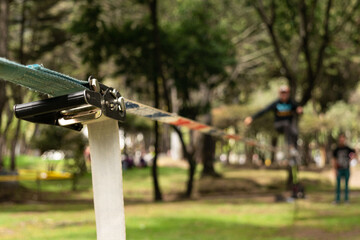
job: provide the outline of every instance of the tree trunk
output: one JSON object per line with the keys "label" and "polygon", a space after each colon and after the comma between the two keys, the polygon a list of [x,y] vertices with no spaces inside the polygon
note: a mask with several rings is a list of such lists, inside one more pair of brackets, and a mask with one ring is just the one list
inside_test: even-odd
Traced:
{"label": "tree trunk", "polygon": [[187,159],[189,164],[189,168],[187,184],[186,192],[185,196],[189,198],[191,197],[193,192],[194,180],[196,169],[196,162],[193,157],[193,154],[189,154],[189,152],[186,158]]}
{"label": "tree trunk", "polygon": [[[271,145],[273,149],[276,149],[278,140],[278,137],[274,136],[276,137],[273,136],[271,139]],[[276,153],[277,152],[273,151],[271,153],[271,162],[273,165],[276,161]]]}
{"label": "tree trunk", "polygon": [[312,160],[311,154],[310,143],[308,140],[304,140],[304,145],[303,143],[304,155],[303,153],[304,159],[304,164],[305,166],[309,166],[311,164]]}
{"label": "tree trunk", "polygon": [[187,148],[181,132],[176,126],[172,126],[175,131],[178,135],[182,146],[183,154],[189,165],[188,180],[187,180],[185,196],[188,198],[190,198],[192,194],[193,190],[194,181],[194,177],[196,170],[196,162],[194,159],[194,150],[188,150]]}
{"label": "tree trunk", "polygon": [[[220,173],[219,175],[215,170],[214,166],[215,158],[215,145],[216,143],[212,136],[207,134],[203,134],[201,137],[200,156],[200,160],[203,164],[202,177],[209,176],[216,177],[220,177]],[[206,114],[206,124],[211,125],[212,121],[211,113]]]}
{"label": "tree trunk", "polygon": [[329,132],[327,136],[327,141],[325,147],[326,154],[325,165],[323,166],[327,165],[331,165],[332,153],[332,147],[331,149],[332,144],[336,143],[336,141],[332,136],[330,132]]}
{"label": "tree trunk", "polygon": [[[185,197],[189,198],[191,197],[193,192],[194,178],[196,170],[196,161],[194,160],[194,156],[195,152],[193,147],[189,150],[186,145],[184,140],[183,135],[179,128],[175,126],[172,126],[172,127],[176,133],[177,133],[181,143],[184,158],[186,159],[189,165],[188,180],[187,178]],[[160,63],[159,70],[161,75],[164,94],[165,99],[169,113],[173,111],[173,105],[172,103],[177,101],[171,101],[171,99],[169,95],[169,90],[168,90],[166,78],[164,77],[162,69],[162,65]],[[192,146],[192,144],[189,145]]]}
{"label": "tree trunk", "polygon": [[[9,4],[9,0],[0,0],[0,57],[4,57],[7,58],[8,52],[8,26]],[[6,82],[0,79],[0,127],[2,123],[2,116],[7,100],[8,100],[6,94]],[[2,134],[0,134],[0,169],[4,166],[3,159],[3,150],[6,142],[5,140],[5,136]]]}
{"label": "tree trunk", "polygon": [[[177,133],[181,143],[184,158],[186,159],[189,165],[188,180],[187,178],[185,197],[190,198],[192,194],[193,190],[195,171],[196,173],[196,162],[194,159],[194,149],[193,147],[190,151],[187,147],[184,140],[183,135],[179,128],[175,126],[172,126],[172,127],[176,133]],[[162,84],[164,93],[165,100],[167,105],[168,111],[171,112],[173,111],[173,107],[171,99],[169,95],[169,92],[166,79],[163,74],[161,64],[160,67],[160,72],[162,80]]]}
{"label": "tree trunk", "polygon": [[[26,9],[26,0],[22,0],[22,9],[20,26],[19,43],[19,62],[22,64],[26,64],[24,57],[24,41],[25,25],[26,17],[25,13]],[[10,167],[11,171],[15,171],[16,167],[16,148],[18,141],[20,133],[21,126],[21,122],[19,119],[17,122],[15,133],[12,140],[11,139],[10,154]],[[15,104],[19,104],[22,102],[23,98],[23,92],[21,87],[16,85],[12,85],[11,87],[12,89],[12,93],[14,101]]]}
{"label": "tree trunk", "polygon": [[220,177],[220,173],[219,175],[215,170],[214,165],[215,157],[214,159],[215,151],[215,142],[212,136],[204,133],[203,138],[203,143],[201,147],[201,158],[203,165],[202,177],[207,176]]}
{"label": "tree trunk", "polygon": [[[153,47],[152,58],[153,62],[152,71],[152,79],[154,90],[154,102],[155,108],[159,108],[159,97],[158,80],[158,76],[160,64],[159,44],[158,31],[157,7],[157,0],[150,0],[149,3],[150,12],[151,16],[153,41]],[[159,128],[158,123],[156,120],[154,125],[155,143],[155,155],[153,160],[152,171],[153,180],[154,188],[154,201],[162,201],[162,195],[158,180],[157,162],[159,150]]]}
{"label": "tree trunk", "polygon": [[163,152],[169,153],[168,152],[170,148],[170,126],[168,125],[162,125],[161,144],[162,153]]}
{"label": "tree trunk", "polygon": [[0,56],[3,57],[7,57],[8,41],[8,27],[9,7],[9,0],[0,0]]}
{"label": "tree trunk", "polygon": [[158,171],[157,164],[159,149],[158,150],[159,144],[159,136],[158,123],[156,120],[154,126],[155,141],[154,146],[155,144],[155,152],[152,167],[152,173],[154,189],[154,200],[157,201],[162,201],[162,195],[158,179]]}
{"label": "tree trunk", "polygon": [[[21,133],[21,120],[17,120],[16,126],[15,133],[12,139],[11,138],[10,153],[10,161],[11,170],[14,171],[15,171],[16,161],[16,152],[15,154],[17,144]],[[14,99],[14,103],[17,104],[21,103],[23,99],[23,92],[20,86],[11,85],[13,98]],[[14,115],[15,114],[11,111],[10,115]]]}
{"label": "tree trunk", "polygon": [[23,0],[22,3],[22,7],[21,20],[20,24],[21,24],[20,28],[19,41],[19,61],[21,64],[25,64],[24,53],[24,35],[25,31],[26,11],[26,0]]}
{"label": "tree trunk", "polygon": [[18,141],[20,133],[21,125],[21,120],[18,120],[17,122],[16,131],[15,129],[15,134],[11,142],[10,161],[10,169],[11,171],[15,171],[16,169],[16,148]]}
{"label": "tree trunk", "polygon": [[291,166],[287,166],[287,174],[286,189],[288,190],[292,190],[293,186],[293,175],[292,168]]}

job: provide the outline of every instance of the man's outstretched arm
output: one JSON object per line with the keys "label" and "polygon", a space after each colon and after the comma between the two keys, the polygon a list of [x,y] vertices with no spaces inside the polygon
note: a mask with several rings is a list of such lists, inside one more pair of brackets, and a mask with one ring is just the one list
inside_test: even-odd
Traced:
{"label": "man's outstretched arm", "polygon": [[276,101],[272,103],[263,109],[254,114],[254,115],[246,117],[244,121],[244,122],[246,125],[250,125],[254,119],[261,117],[261,116],[270,111],[275,109],[276,105],[276,102],[278,101]]}

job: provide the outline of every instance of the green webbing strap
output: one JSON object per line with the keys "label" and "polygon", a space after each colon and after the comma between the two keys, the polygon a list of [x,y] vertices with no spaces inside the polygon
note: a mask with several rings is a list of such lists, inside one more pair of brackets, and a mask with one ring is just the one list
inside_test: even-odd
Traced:
{"label": "green webbing strap", "polygon": [[37,64],[26,66],[10,61],[4,58],[0,58],[0,78],[7,81],[29,88],[33,90],[48,94],[54,96],[59,96],[83,90],[87,88],[88,84],[86,81],[81,81],[66,75],[47,69],[42,66]]}

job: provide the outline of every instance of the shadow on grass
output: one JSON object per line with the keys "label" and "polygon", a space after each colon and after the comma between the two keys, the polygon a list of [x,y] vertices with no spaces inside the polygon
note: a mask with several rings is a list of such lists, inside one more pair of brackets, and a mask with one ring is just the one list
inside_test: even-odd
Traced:
{"label": "shadow on grass", "polygon": [[329,225],[325,228],[313,226],[299,226],[293,225],[291,221],[286,225],[279,225],[275,226],[270,223],[266,223],[259,221],[259,224],[249,224],[232,220],[227,220],[223,218],[215,219],[210,219],[190,217],[189,218],[179,217],[164,217],[160,218],[154,218],[147,221],[143,219],[131,218],[127,225],[127,238],[134,240],[140,239],[155,240],[180,240],[184,239],[193,240],[223,240],[246,239],[275,239],[279,240],[302,239],[326,240],[337,239],[352,239],[359,234],[359,230],[355,226],[344,229],[328,229]]}
{"label": "shadow on grass", "polygon": [[[199,193],[203,195],[215,193],[219,193],[223,194],[230,193],[228,194],[239,193],[271,193],[275,192],[284,191],[286,184],[284,180],[278,179],[269,179],[269,181],[264,182],[260,183],[255,179],[248,178],[244,177],[232,177],[230,178],[208,178],[200,179],[198,185],[199,185],[198,189]],[[306,188],[307,191],[312,192],[326,192],[333,191],[334,187],[331,182],[326,180],[320,179],[311,179],[302,177],[300,181]]]}
{"label": "shadow on grass", "polygon": [[198,191],[201,196],[220,195],[218,194],[225,196],[238,195],[239,197],[243,196],[256,195],[277,194],[285,190],[285,186],[284,182],[280,180],[270,181],[265,184],[260,184],[255,180],[247,178],[241,177],[235,178],[211,178],[201,179],[198,184]]}
{"label": "shadow on grass", "polygon": [[10,203],[4,203],[0,205],[0,212],[11,212],[15,213],[22,212],[32,212],[30,213],[36,212],[40,213],[41,212],[60,211],[65,212],[89,210],[93,209],[93,203],[77,203],[71,202],[71,204],[67,203],[68,204],[62,203],[52,203],[36,202],[32,202],[23,204],[25,203],[20,204]]}
{"label": "shadow on grass", "polygon": [[225,219],[219,220],[215,219],[195,218],[189,218],[163,217],[161,218],[155,218],[145,222],[144,219],[139,219],[133,218],[128,221],[127,230],[127,237],[130,239],[167,240],[180,240],[184,239],[195,240],[201,240],[205,239],[210,240],[216,240],[220,239],[224,240],[245,239],[293,239],[289,236],[287,236],[272,238],[268,236],[276,236],[280,230],[280,228],[268,226],[259,226],[228,221]]}
{"label": "shadow on grass", "polygon": [[[151,170],[148,166],[147,168],[134,168],[123,171],[123,179],[128,181],[137,180],[142,181],[146,178],[151,178]],[[162,167],[160,168],[159,169],[159,176],[162,177],[167,177],[175,175],[186,175],[187,173],[187,169],[178,168],[172,167]]]}
{"label": "shadow on grass", "polygon": [[302,178],[300,181],[305,187],[308,193],[309,192],[327,192],[334,191],[334,187],[331,183],[331,182],[326,180],[314,179]]}
{"label": "shadow on grass", "polygon": [[300,206],[299,213],[303,212],[312,213],[311,215],[297,216],[296,219],[300,221],[313,220],[317,222],[324,222],[333,224],[339,226],[339,227],[343,226],[356,225],[357,227],[360,220],[360,210],[358,202],[357,204],[345,205],[337,205],[329,208],[325,211],[310,209],[306,207]]}

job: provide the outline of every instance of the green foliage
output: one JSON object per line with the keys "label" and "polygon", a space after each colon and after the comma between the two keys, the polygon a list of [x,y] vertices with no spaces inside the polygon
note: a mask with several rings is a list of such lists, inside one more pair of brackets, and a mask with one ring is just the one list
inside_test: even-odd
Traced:
{"label": "green foliage", "polygon": [[[345,4],[342,0],[326,1],[280,1],[275,0],[271,1],[248,1],[256,9],[260,18],[267,28],[269,35],[269,43],[274,49],[274,55],[280,63],[277,67],[277,76],[286,76],[291,86],[295,89],[302,104],[306,104],[311,98],[315,103],[317,111],[326,112],[330,106],[340,100],[348,100],[349,92],[357,85],[359,72],[356,68],[356,63],[352,58],[358,56],[359,47],[350,36],[358,35],[357,24],[360,7],[359,1],[349,1]],[[273,63],[269,62],[269,68],[273,68]]]}
{"label": "green foliage", "polygon": [[[202,83],[211,89],[218,85],[226,76],[225,67],[234,65],[234,48],[226,36],[226,29],[218,24],[213,12],[214,6],[202,1],[182,1],[178,3],[179,7],[177,22],[160,26],[159,37],[161,52],[161,59],[163,63],[163,72],[159,74],[173,80],[183,101],[190,101],[190,89],[198,90]],[[132,88],[134,92],[150,94],[147,80],[151,76],[152,66],[150,59],[153,50],[150,20],[148,14],[144,13],[142,18],[129,19],[119,24],[103,21],[102,16],[104,9],[99,2],[91,1],[84,8],[80,15],[73,23],[72,31],[80,37],[77,43],[82,50],[83,60],[95,68],[107,59],[115,62],[117,70],[113,74],[126,76],[126,86]]]}
{"label": "green foliage", "polygon": [[69,151],[68,156],[72,157],[77,155],[76,151],[77,152],[82,152],[82,150],[85,145],[85,139],[83,135],[78,132],[63,128],[60,127],[46,126],[45,125],[40,127],[39,132],[31,141],[34,147],[40,150],[42,153],[49,150],[60,150]]}
{"label": "green foliage", "polygon": [[190,94],[191,90],[199,90],[201,85],[204,84],[211,90],[225,80],[228,75],[225,69],[231,66],[235,63],[235,50],[231,41],[228,40],[226,28],[218,23],[214,11],[214,5],[209,2],[203,1],[182,1],[179,7],[179,15],[178,22],[165,25],[164,28],[168,30],[169,41],[162,45],[166,55],[166,69],[168,69],[170,78],[173,78],[179,93],[184,102],[192,102],[195,100],[190,98]]}
{"label": "green foliage", "polygon": [[300,126],[300,135],[302,139],[309,141],[313,141],[322,144],[326,144],[329,140],[328,138],[336,139],[339,133],[342,132],[346,133],[349,137],[349,144],[352,145],[358,142],[358,136],[360,129],[358,123],[358,119],[360,114],[360,110],[356,103],[359,93],[359,89],[348,96],[353,105],[349,105],[344,101],[337,102],[336,104],[332,105],[326,113],[317,114],[312,106],[306,106],[304,115],[301,117]]}
{"label": "green foliage", "polygon": [[[326,112],[330,108],[332,104],[342,100],[348,102],[354,90],[358,84],[358,77],[360,72],[358,69],[358,64],[354,63],[349,59],[349,55],[340,53],[347,50],[337,49],[336,52],[340,54],[340,56],[338,56],[330,58],[325,61],[326,69],[323,76],[320,86],[314,90],[313,97],[316,103],[315,107],[319,110],[317,111]],[[346,56],[341,56],[342,55],[348,55]]]}
{"label": "green foliage", "polygon": [[71,25],[70,30],[71,33],[76,33],[80,36],[76,40],[76,45],[82,48],[83,50],[82,52],[83,62],[89,63],[91,68],[95,69],[95,70],[99,68],[99,65],[104,59],[101,49],[101,44],[103,43],[104,31],[103,26],[105,25],[98,19],[101,13],[101,8],[99,4],[92,0],[88,0],[80,6],[81,12],[73,22]]}
{"label": "green foliage", "polygon": [[85,161],[83,155],[84,149],[87,143],[86,139],[81,133],[71,130],[59,127],[49,126],[41,126],[39,132],[33,138],[31,142],[33,148],[39,149],[42,153],[49,150],[63,150],[65,153],[67,158],[71,158],[74,160],[67,163],[67,168],[74,173],[85,173],[86,169]]}
{"label": "green foliage", "polygon": [[151,28],[148,14],[143,15],[140,20],[136,19],[134,20],[130,18],[116,23],[105,19],[104,15],[112,15],[117,9],[110,9],[106,10],[104,5],[99,1],[87,1],[86,4],[81,5],[81,9],[78,16],[74,20],[70,29],[74,37],[75,42],[80,48],[83,62],[89,64],[92,69],[98,70],[101,64],[113,62],[117,68],[108,74],[115,76],[126,75],[125,85],[134,92],[144,95],[149,95],[152,91],[149,90],[149,84],[147,80],[151,73],[151,62],[149,61],[152,49],[151,40]]}
{"label": "green foliage", "polygon": [[130,133],[133,132],[137,133],[138,132],[149,132],[152,130],[153,122],[153,121],[143,117],[138,117],[134,115],[130,115],[130,114],[126,116],[127,120],[124,122],[119,124],[119,127],[123,128],[125,131]]}
{"label": "green foliage", "polygon": [[[45,54],[55,50],[55,48],[63,44],[68,40],[68,36],[64,27],[64,24],[71,12],[71,4],[67,3],[60,3],[63,1],[57,0],[48,0],[40,1],[29,0],[25,1],[12,1],[11,23],[13,23],[10,27],[10,50],[12,57],[25,63],[32,62],[41,59]],[[21,53],[19,36],[21,33],[22,8],[24,8],[24,48]]]}

